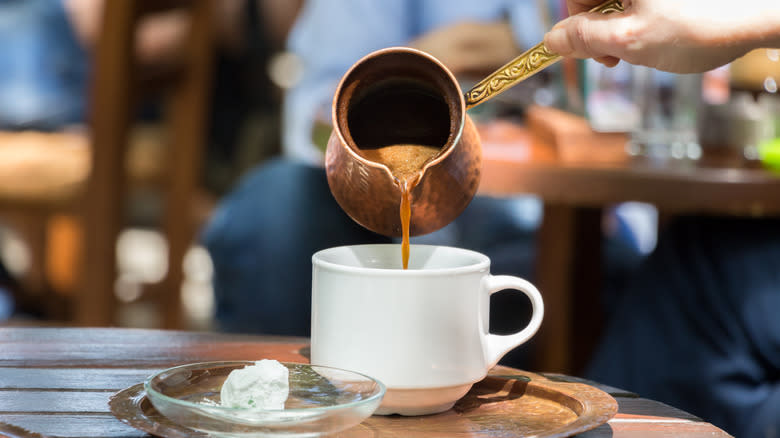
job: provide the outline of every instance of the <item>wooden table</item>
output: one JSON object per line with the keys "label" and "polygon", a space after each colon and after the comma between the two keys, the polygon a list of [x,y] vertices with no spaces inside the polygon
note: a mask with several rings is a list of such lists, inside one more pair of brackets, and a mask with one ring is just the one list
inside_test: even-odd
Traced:
{"label": "wooden table", "polygon": [[[179,332],[156,330],[88,328],[0,328],[0,436],[25,437],[53,436],[104,437],[142,437],[146,434],[120,422],[109,412],[108,399],[117,391],[141,382],[154,371],[183,363],[212,360],[231,360],[269,358],[285,361],[306,362],[307,339],[292,338],[225,335],[210,333]],[[613,394],[619,404],[619,413],[606,424],[579,436],[588,437],[630,437],[665,436],[688,437],[724,437],[729,435],[712,425],[672,407],[611,388],[601,388]],[[366,431],[371,437],[376,436],[373,431]]]}
{"label": "wooden table", "polygon": [[756,167],[737,167],[730,165],[739,161],[732,155],[705,155],[700,162],[673,160],[661,163],[629,158],[624,151],[627,136],[620,134],[595,134],[583,119],[548,108],[531,108],[526,127],[504,121],[481,126],[484,157],[480,193],[497,196],[527,194],[538,195],[544,201],[544,219],[537,239],[536,282],[545,300],[546,318],[537,337],[534,368],[571,374],[579,372],[597,340],[603,320],[600,304],[601,245],[603,209],[621,202],[638,201],[655,205],[661,215],[696,213],[727,215],[780,215],[780,178],[770,171]]}

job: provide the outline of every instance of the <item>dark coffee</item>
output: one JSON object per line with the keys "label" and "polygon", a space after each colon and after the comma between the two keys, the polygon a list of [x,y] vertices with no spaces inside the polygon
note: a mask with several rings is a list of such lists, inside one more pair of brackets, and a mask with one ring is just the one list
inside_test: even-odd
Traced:
{"label": "dark coffee", "polygon": [[348,127],[355,145],[361,150],[368,150],[387,146],[405,144],[445,146],[452,131],[449,106],[439,92],[416,81],[397,79],[383,81],[365,91],[362,95],[355,98],[348,114]]}
{"label": "dark coffee", "polygon": [[440,91],[410,74],[410,78],[396,78],[378,81],[357,93],[348,113],[349,132],[359,154],[369,160],[386,165],[392,174],[401,192],[400,209],[402,232],[402,260],[404,269],[408,269],[412,190],[419,183],[424,165],[438,154],[452,134],[451,108],[444,99]]}

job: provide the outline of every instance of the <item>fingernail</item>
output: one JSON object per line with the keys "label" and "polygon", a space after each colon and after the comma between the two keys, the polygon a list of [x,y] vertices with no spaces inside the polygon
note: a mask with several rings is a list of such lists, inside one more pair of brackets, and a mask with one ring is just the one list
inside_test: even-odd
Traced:
{"label": "fingernail", "polygon": [[614,67],[619,63],[620,59],[612,56],[604,56],[600,57],[594,58],[596,61],[610,68]]}
{"label": "fingernail", "polygon": [[544,45],[550,50],[564,56],[572,51],[568,44],[568,40],[565,29],[561,28],[553,28],[544,36]]}

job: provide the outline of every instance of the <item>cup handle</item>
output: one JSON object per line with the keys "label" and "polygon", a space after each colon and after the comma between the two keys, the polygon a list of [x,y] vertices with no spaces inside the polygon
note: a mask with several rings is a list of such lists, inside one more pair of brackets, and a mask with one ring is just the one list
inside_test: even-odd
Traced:
{"label": "cup handle", "polygon": [[496,276],[488,275],[483,279],[483,289],[490,295],[502,290],[513,289],[522,292],[530,299],[532,306],[532,316],[528,325],[519,332],[508,335],[502,335],[486,334],[485,339],[485,351],[488,368],[492,368],[507,352],[529,340],[539,330],[544,314],[544,304],[540,293],[536,287],[526,280],[514,276],[500,275]]}

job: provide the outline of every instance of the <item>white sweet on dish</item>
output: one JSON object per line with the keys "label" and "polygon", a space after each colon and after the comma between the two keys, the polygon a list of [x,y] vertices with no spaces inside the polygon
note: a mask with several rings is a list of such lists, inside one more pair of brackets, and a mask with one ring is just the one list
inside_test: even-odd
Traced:
{"label": "white sweet on dish", "polygon": [[289,394],[289,369],[276,360],[263,359],[241,369],[233,370],[224,382],[220,392],[222,406],[237,408],[273,410],[282,410]]}

